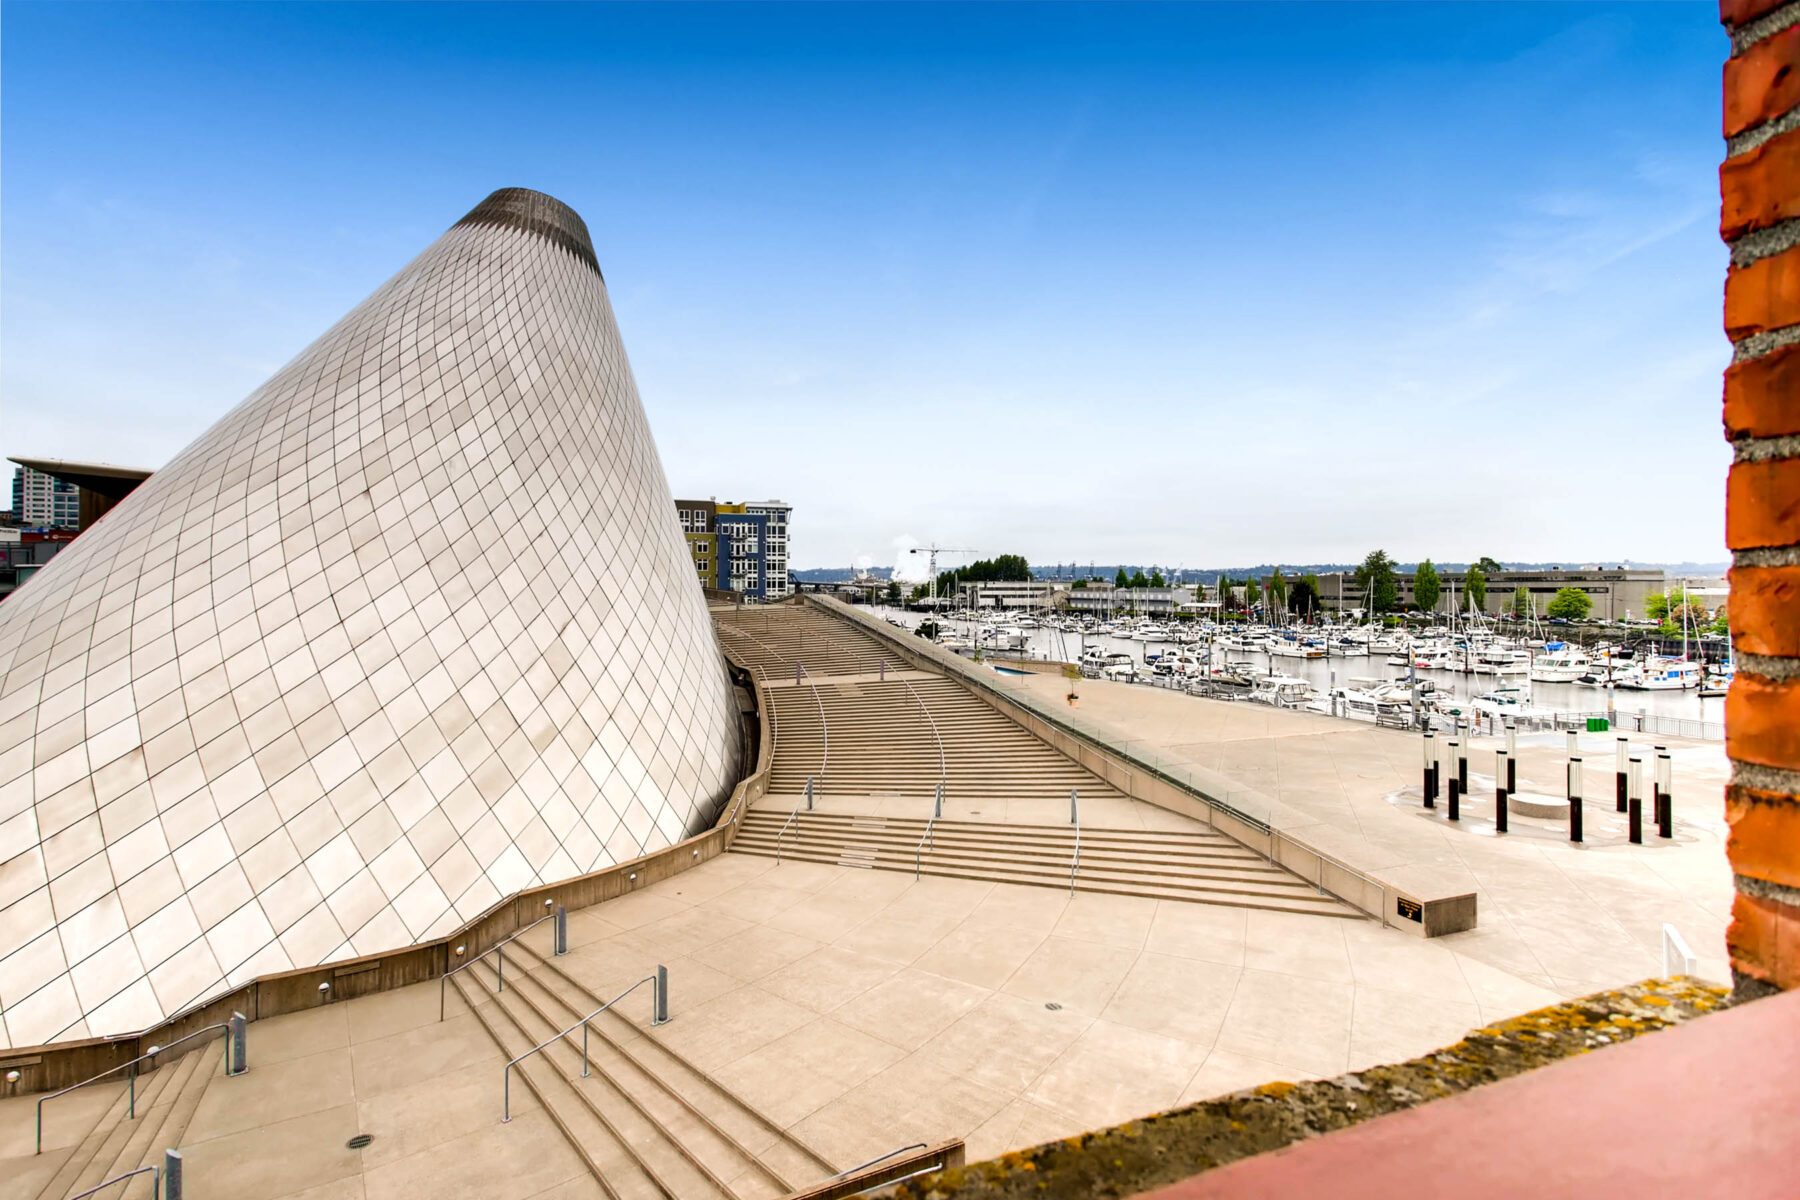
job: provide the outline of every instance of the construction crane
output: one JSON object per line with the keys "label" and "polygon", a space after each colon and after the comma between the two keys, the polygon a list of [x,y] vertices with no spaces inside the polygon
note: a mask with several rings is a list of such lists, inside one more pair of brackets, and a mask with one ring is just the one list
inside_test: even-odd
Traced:
{"label": "construction crane", "polygon": [[930,595],[933,611],[936,611],[937,556],[941,553],[975,553],[966,548],[946,547],[933,544],[928,546],[909,548],[908,554],[928,553],[929,559],[930,581]]}

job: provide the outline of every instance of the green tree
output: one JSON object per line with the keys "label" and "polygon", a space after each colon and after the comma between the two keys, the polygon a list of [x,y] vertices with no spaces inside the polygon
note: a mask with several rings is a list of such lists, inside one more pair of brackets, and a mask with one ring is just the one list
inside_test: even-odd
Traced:
{"label": "green tree", "polygon": [[1088,581],[1084,578],[1077,578],[1071,585],[1071,590],[1085,590],[1088,586]]}
{"label": "green tree", "polygon": [[1215,584],[1215,597],[1219,604],[1221,612],[1230,610],[1234,604],[1233,585],[1228,576],[1220,575]]}
{"label": "green tree", "polygon": [[1486,593],[1486,576],[1479,566],[1471,566],[1466,573],[1465,582],[1465,605],[1472,605],[1477,611],[1484,610]]}
{"label": "green tree", "polygon": [[1426,612],[1435,611],[1442,589],[1440,576],[1431,560],[1427,559],[1419,563],[1414,576],[1414,599],[1418,608]]}
{"label": "green tree", "polygon": [[901,589],[899,583],[892,580],[887,583],[886,596],[888,603],[893,604],[898,603],[901,598]]}
{"label": "green tree", "polygon": [[1525,586],[1516,586],[1511,607],[1514,618],[1524,619],[1530,615],[1532,602],[1529,591]]}
{"label": "green tree", "polygon": [[1140,569],[1134,571],[1130,578],[1129,585],[1132,589],[1142,589],[1151,586],[1149,581]]}
{"label": "green tree", "polygon": [[1130,587],[1130,579],[1122,565],[1118,570],[1115,580],[1115,587],[1122,589]]}
{"label": "green tree", "polygon": [[1372,613],[1382,613],[1394,609],[1398,598],[1398,588],[1394,574],[1392,561],[1383,550],[1376,550],[1369,554],[1355,572],[1355,581],[1365,600],[1365,606]]}
{"label": "green tree", "polygon": [[1588,594],[1580,588],[1571,586],[1559,589],[1547,606],[1546,613],[1549,617],[1575,621],[1586,620],[1592,608],[1592,601]]}
{"label": "green tree", "polygon": [[1282,611],[1286,611],[1288,607],[1288,596],[1289,592],[1287,582],[1283,577],[1277,565],[1267,583],[1267,589],[1272,605]]}
{"label": "green tree", "polygon": [[1669,593],[1658,592],[1649,594],[1645,601],[1644,617],[1653,620],[1662,620],[1666,619],[1671,608],[1679,602],[1679,592],[1675,593],[1672,600]]}
{"label": "green tree", "polygon": [[1315,616],[1319,607],[1319,595],[1316,577],[1311,575],[1293,580],[1288,591],[1288,605],[1293,612],[1307,618]]}
{"label": "green tree", "polygon": [[1473,565],[1482,571],[1485,576],[1504,571],[1503,565],[1490,557],[1484,556]]}
{"label": "green tree", "polygon": [[1260,595],[1259,586],[1254,578],[1250,578],[1245,581],[1244,587],[1245,591],[1245,603],[1247,610],[1254,611],[1259,602]]}
{"label": "green tree", "polygon": [[1158,571],[1153,571],[1149,580],[1149,587],[1160,588],[1167,586],[1164,576]]}

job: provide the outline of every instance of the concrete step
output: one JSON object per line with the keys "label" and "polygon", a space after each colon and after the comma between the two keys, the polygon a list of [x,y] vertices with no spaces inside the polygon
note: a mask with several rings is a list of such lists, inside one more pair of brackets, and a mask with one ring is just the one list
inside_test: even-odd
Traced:
{"label": "concrete step", "polygon": [[[1072,891],[1122,895],[1264,910],[1359,919],[1363,915],[1329,896],[1286,897],[1259,891],[1241,892],[1220,889],[1135,882],[1120,882],[1077,875]],[[919,866],[920,875],[969,879],[1071,890],[1068,869],[1055,872],[992,866],[974,870],[942,866],[926,860]],[[781,859],[835,865],[835,855],[802,846],[783,849]],[[913,873],[913,861],[879,860],[875,869]],[[772,851],[734,845],[732,852],[774,858]]]}
{"label": "concrete step", "polygon": [[[515,1095],[522,1089],[535,1097],[610,1200],[676,1200],[673,1194],[645,1168],[627,1140],[592,1114],[573,1083],[554,1062],[533,1054],[510,1071]],[[494,994],[469,978],[474,972],[468,969],[451,977],[451,984],[507,1059],[514,1059],[535,1045],[519,1027]]]}
{"label": "concrete step", "polygon": [[[1120,855],[1149,864],[1211,863],[1217,865],[1255,865],[1278,871],[1274,864],[1246,848],[1221,836],[1174,834],[1159,838],[1145,834],[1085,827],[1080,831],[1083,853]],[[872,816],[848,820],[840,814],[803,810],[789,828],[791,813],[776,813],[763,809],[749,812],[739,836],[770,835],[787,826],[791,837],[797,829],[816,834],[898,840],[910,845],[925,833],[929,823],[920,817]],[[938,845],[1004,848],[1009,851],[1069,854],[1076,840],[1071,827],[965,822],[942,818],[930,826],[934,842]]]}
{"label": "concrete step", "polygon": [[[830,1162],[790,1135],[661,1041],[655,1029],[635,1022],[629,1015],[613,1008],[592,1022],[590,1048],[597,1052],[604,1043],[628,1075],[634,1072],[646,1088],[667,1097],[673,1106],[661,1100],[671,1124],[698,1122],[709,1133],[693,1143],[697,1150],[729,1148],[730,1154],[714,1165],[740,1195],[759,1190],[761,1180],[781,1195],[834,1173]],[[599,1007],[605,1000],[564,970],[558,959],[521,941],[521,958],[533,981],[554,996],[566,1024]]]}
{"label": "concrete step", "polygon": [[[953,845],[934,838],[935,847],[920,847],[918,839],[835,839],[825,835],[796,838],[791,833],[778,841],[782,857],[802,847],[815,855],[835,854],[840,865],[908,867],[915,862],[931,862],[943,869],[961,868],[973,872],[991,869],[1014,869],[1067,874],[1074,853],[1027,852],[999,845]],[[1099,882],[1181,887],[1284,896],[1316,894],[1314,886],[1276,867],[1261,865],[1190,863],[1149,863],[1127,856],[1092,853],[1083,845],[1079,873]],[[776,836],[740,837],[734,848],[774,855],[778,849]]]}
{"label": "concrete step", "polygon": [[[1302,882],[1268,861],[1249,857],[1220,857],[1201,854],[1149,856],[1115,848],[1091,847],[1083,840],[1080,857],[1085,869],[1128,871],[1146,878],[1202,878],[1260,883]],[[744,829],[737,839],[746,846],[775,847],[778,837],[783,848],[801,843],[819,847],[834,846],[845,855],[865,856],[886,853],[916,854],[923,838],[906,834],[843,834],[802,827],[798,834],[790,828],[784,836],[778,830]],[[934,830],[924,853],[941,861],[1000,859],[1025,865],[1052,866],[1070,862],[1074,848],[1072,843],[1062,848],[942,836]]]}
{"label": "concrete step", "polygon": [[[708,1130],[679,1111],[674,1099],[590,1032],[587,1039],[587,1059],[584,1065],[580,1031],[549,1043],[532,1055],[558,1070],[591,1116],[617,1138],[626,1142],[642,1169],[661,1191],[674,1196],[731,1198],[734,1194],[725,1180],[740,1173],[745,1163],[726,1164],[724,1176],[715,1165],[719,1147],[709,1145],[696,1148],[691,1142],[707,1139]],[[528,973],[515,973],[503,991],[490,991],[491,1000],[532,1046],[543,1044],[590,1012],[563,1005],[544,983]],[[468,970],[484,988],[498,980],[485,958]],[[643,986],[637,994],[639,1004],[648,1008],[651,991]]]}
{"label": "concrete step", "polygon": [[[189,1051],[175,1062],[161,1068],[174,1074],[148,1110],[140,1109],[139,1127],[101,1177],[115,1178],[145,1166],[162,1166],[165,1150],[179,1147],[179,1140],[210,1079],[210,1069],[219,1065],[220,1045],[216,1043]],[[155,1190],[151,1176],[145,1175],[134,1179],[108,1195],[117,1198],[151,1198]]]}
{"label": "concrete step", "polygon": [[159,1097],[175,1078],[181,1065],[177,1062],[163,1065],[137,1077],[135,1105],[131,1102],[129,1088],[84,1141],[85,1158],[74,1154],[39,1195],[56,1200],[97,1185],[115,1176],[110,1169],[141,1126],[140,1122],[149,1120]]}
{"label": "concrete step", "polygon": [[[37,1194],[38,1200],[60,1200],[72,1192],[79,1191],[76,1181],[91,1164],[105,1141],[127,1117],[127,1098],[122,1086],[115,1101],[104,1109],[83,1138],[66,1152],[63,1163],[44,1184]],[[43,1105],[43,1120],[47,1126],[58,1118],[55,1101]]]}

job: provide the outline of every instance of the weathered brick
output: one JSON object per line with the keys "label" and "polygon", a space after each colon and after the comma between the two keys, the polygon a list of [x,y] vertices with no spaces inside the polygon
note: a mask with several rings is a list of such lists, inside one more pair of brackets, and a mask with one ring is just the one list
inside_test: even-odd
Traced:
{"label": "weathered brick", "polygon": [[1727,61],[1724,70],[1723,107],[1723,135],[1728,138],[1782,114],[1800,102],[1800,25],[1792,26],[1753,45],[1742,54]]}
{"label": "weathered brick", "polygon": [[1727,932],[1727,943],[1733,965],[1740,971],[1786,990],[1800,983],[1800,910],[1775,901],[1740,895],[1734,900],[1732,921]]}
{"label": "weathered brick", "polygon": [[1771,656],[1800,657],[1800,566],[1782,567],[1735,567],[1729,573],[1730,585],[1729,614],[1734,645],[1740,652]]}
{"label": "weathered brick", "polygon": [[1778,680],[1746,673],[1740,669],[1729,691],[1726,704],[1726,747],[1729,757],[1740,761],[1800,770],[1800,680]]}
{"label": "weathered brick", "polygon": [[1800,459],[1780,459],[1765,461],[1736,463],[1730,470],[1727,483],[1726,542],[1732,550],[1789,545],[1800,542]]}
{"label": "weathered brick", "polygon": [[1726,850],[1734,873],[1800,889],[1800,798],[1791,795],[1732,785],[1726,792],[1726,816],[1730,829]]}
{"label": "weathered brick", "polygon": [[1725,161],[1720,168],[1721,214],[1720,235],[1728,243],[1752,230],[1763,228],[1800,215],[1800,129],[1770,140],[1754,150]]}
{"label": "weathered brick", "polygon": [[1760,332],[1800,323],[1800,246],[1730,271],[1727,278],[1725,294],[1725,330],[1734,341]]}
{"label": "weathered brick", "polygon": [[1731,366],[1724,375],[1724,421],[1727,437],[1775,437],[1800,433],[1800,345],[1795,345]]}
{"label": "weathered brick", "polygon": [[1786,0],[1720,0],[1720,18],[1723,25],[1734,28],[1765,15],[1788,1]]}

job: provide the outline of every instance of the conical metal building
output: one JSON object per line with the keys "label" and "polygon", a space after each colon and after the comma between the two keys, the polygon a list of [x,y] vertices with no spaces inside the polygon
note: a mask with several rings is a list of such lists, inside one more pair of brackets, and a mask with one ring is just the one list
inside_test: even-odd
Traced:
{"label": "conical metal building", "polygon": [[534,191],[497,191],[72,544],[0,608],[0,1044],[17,1046],[133,1030],[254,975],[386,950],[447,933],[514,890],[591,871],[685,837],[715,816],[736,779],[740,736],[728,680],[584,223],[569,207]]}

